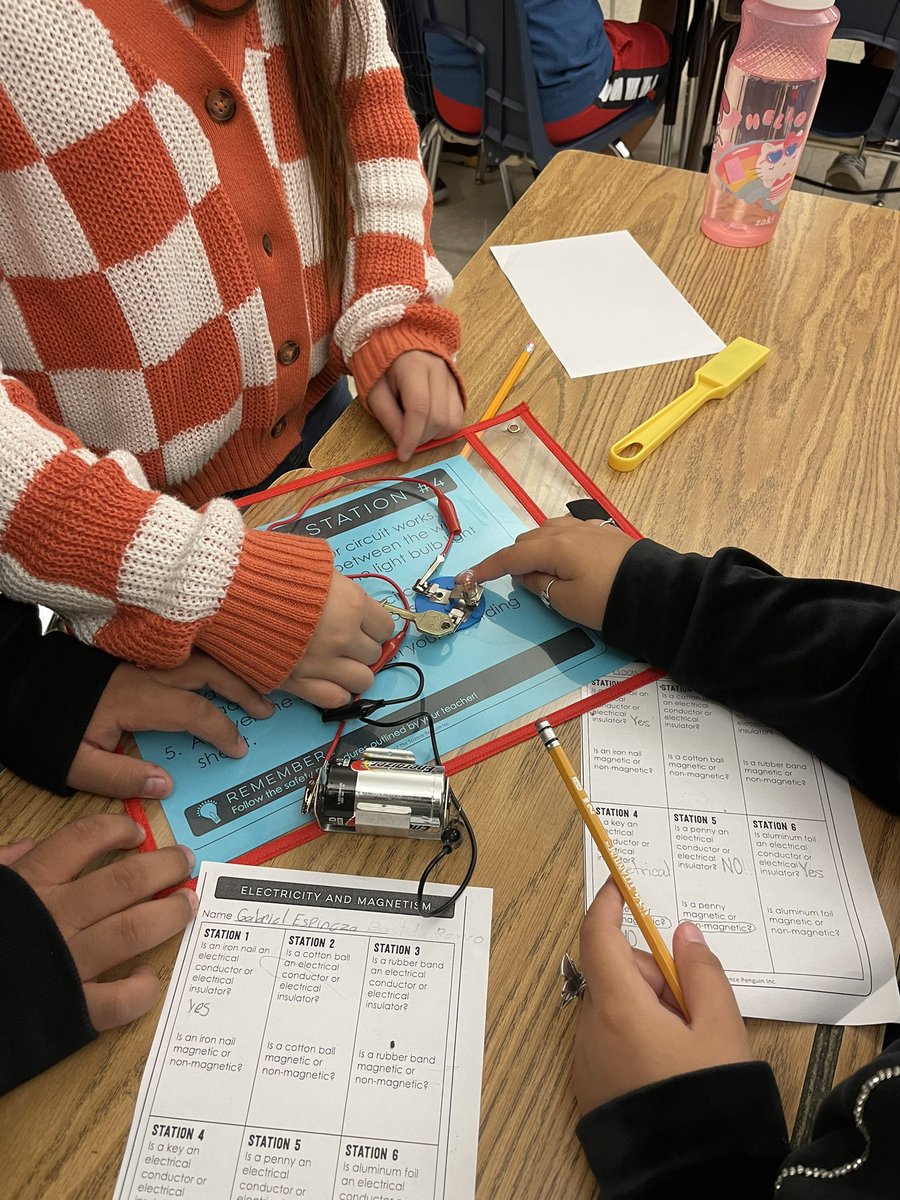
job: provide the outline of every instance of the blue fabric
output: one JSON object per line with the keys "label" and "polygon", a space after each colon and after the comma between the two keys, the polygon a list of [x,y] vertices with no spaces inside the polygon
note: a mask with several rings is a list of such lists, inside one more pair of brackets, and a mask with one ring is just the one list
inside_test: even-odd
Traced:
{"label": "blue fabric", "polygon": [[[572,117],[593,103],[609,77],[613,63],[612,50],[604,29],[604,19],[596,0],[523,0],[544,121],[549,124]],[[425,39],[434,89],[454,101],[481,108],[481,76],[476,53],[452,39],[436,34],[427,34]]]}
{"label": "blue fabric", "polygon": [[[308,457],[314,447],[352,402],[347,379],[344,375],[338,380],[318,402],[307,416],[301,431],[301,442],[296,452],[306,461],[296,463],[296,467],[308,465]],[[297,468],[284,466],[284,470]]]}

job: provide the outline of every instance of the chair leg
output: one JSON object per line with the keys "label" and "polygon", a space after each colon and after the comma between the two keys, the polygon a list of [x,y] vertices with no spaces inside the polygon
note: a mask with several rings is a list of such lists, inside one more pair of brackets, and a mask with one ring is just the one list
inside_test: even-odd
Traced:
{"label": "chair leg", "polygon": [[674,126],[664,123],[662,129],[658,161],[662,165],[671,165]]}
{"label": "chair leg", "polygon": [[697,0],[689,25],[687,43],[687,66],[679,148],[679,165],[684,165],[689,132],[693,119],[698,79],[706,51],[707,44],[712,25],[711,0]]}
{"label": "chair leg", "polygon": [[516,203],[516,199],[512,183],[508,162],[504,161],[499,164],[499,170],[505,199],[508,211],[512,209]]}
{"label": "chair leg", "polygon": [[687,141],[687,135],[693,115],[695,96],[695,80],[691,75],[687,75],[685,81],[682,110],[681,132],[679,146],[679,166],[683,160]]}
{"label": "chair leg", "polygon": [[687,147],[682,156],[683,165],[689,170],[697,171],[701,169],[701,158],[704,138],[709,121],[714,89],[723,48],[732,33],[740,28],[717,17],[710,35],[697,83],[693,117],[691,121]]}
{"label": "chair leg", "polygon": [[487,166],[486,153],[484,142],[482,141],[478,143],[478,157],[475,176],[475,180],[476,184],[485,184]]}
{"label": "chair leg", "polygon": [[433,193],[435,186],[442,143],[439,123],[433,119],[425,128],[420,137],[420,149],[426,174],[430,187]]}
{"label": "chair leg", "polygon": [[889,163],[879,191],[872,206],[885,207],[885,195],[887,190],[891,185],[898,167],[898,159],[893,159]]}
{"label": "chair leg", "polygon": [[691,4],[686,2],[680,2],[674,5],[674,22],[671,34],[671,44],[668,73],[665,85],[663,104],[663,125],[661,137],[659,162],[665,166],[672,165],[672,147],[674,131],[680,99],[681,79],[688,55],[688,30]]}
{"label": "chair leg", "polygon": [[625,159],[631,159],[632,155],[625,143],[620,140],[610,143],[610,149],[615,156]]}
{"label": "chair leg", "polygon": [[710,120],[706,142],[703,148],[703,159],[701,168],[704,172],[708,171],[718,114],[718,109],[724,90],[725,82],[730,61],[734,51],[740,30],[740,24],[733,24],[731,31],[724,42],[723,51],[720,57],[719,68],[713,94],[715,103],[710,115]]}

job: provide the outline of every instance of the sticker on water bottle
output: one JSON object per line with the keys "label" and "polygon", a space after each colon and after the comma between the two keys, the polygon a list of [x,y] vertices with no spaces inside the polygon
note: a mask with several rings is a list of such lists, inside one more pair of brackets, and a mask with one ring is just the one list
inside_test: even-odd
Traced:
{"label": "sticker on water bottle", "polygon": [[722,190],[762,211],[757,224],[770,224],[780,212],[797,170],[808,130],[807,124],[815,107],[821,82],[817,79],[794,82],[777,81],[741,74],[736,79],[726,78],[712,154],[712,175]]}

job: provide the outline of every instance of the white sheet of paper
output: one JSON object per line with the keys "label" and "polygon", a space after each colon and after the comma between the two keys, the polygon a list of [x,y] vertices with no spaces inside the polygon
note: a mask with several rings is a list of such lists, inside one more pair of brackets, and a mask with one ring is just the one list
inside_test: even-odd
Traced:
{"label": "white sheet of paper", "polygon": [[600,234],[515,245],[493,246],[491,251],[538,328],[572,378],[715,354],[725,345],[627,231]]}
{"label": "white sheet of paper", "polygon": [[[408,1200],[465,1200],[474,1198],[492,894],[489,889],[469,888],[451,913],[432,920],[416,914],[414,883],[206,862],[198,878],[199,912],[185,933],[136,1102],[135,1114],[116,1188],[116,1200],[162,1194],[197,1200],[270,1200],[274,1195],[313,1200],[353,1200],[383,1195]],[[453,890],[434,884],[428,894],[447,896]]]}
{"label": "white sheet of paper", "polygon": [[[900,1019],[900,1003],[891,944],[865,857],[848,782],[806,751],[754,721],[707,700],[665,678],[588,713],[582,719],[582,768],[585,787],[614,844],[631,870],[636,887],[668,941],[677,922],[687,918],[698,924],[729,975],[743,1016],[861,1026]],[[589,902],[609,874],[588,836],[585,840],[586,897]],[[647,948],[626,909],[625,931],[632,944]],[[616,683],[616,674],[597,682],[602,687]]]}

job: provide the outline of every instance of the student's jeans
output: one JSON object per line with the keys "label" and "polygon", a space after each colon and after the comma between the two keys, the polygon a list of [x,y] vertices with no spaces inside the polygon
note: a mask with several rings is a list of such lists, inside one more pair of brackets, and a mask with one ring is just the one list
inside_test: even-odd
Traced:
{"label": "student's jeans", "polygon": [[269,475],[256,485],[227,493],[229,499],[237,499],[269,487],[285,472],[309,466],[309,454],[317,443],[350,404],[352,399],[346,377],[342,376],[317,403],[307,416],[302,429],[301,440]]}

